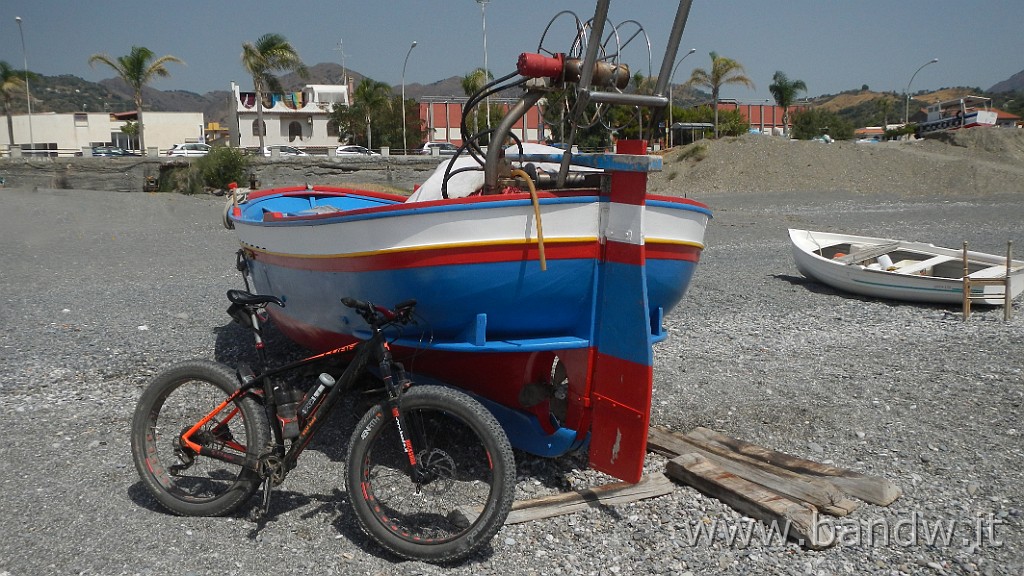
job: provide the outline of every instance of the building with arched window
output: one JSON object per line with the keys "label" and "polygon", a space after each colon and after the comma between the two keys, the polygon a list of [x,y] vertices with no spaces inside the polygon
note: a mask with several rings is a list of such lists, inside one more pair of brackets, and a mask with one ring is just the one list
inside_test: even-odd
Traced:
{"label": "building with arched window", "polygon": [[288,145],[301,148],[316,147],[327,148],[337,146],[339,132],[337,126],[329,119],[334,106],[346,106],[350,104],[348,87],[343,85],[307,85],[299,92],[263,94],[263,126],[258,124],[255,92],[242,92],[237,84],[232,81],[231,88],[233,114],[231,118],[231,145],[244,148],[255,148],[259,146],[259,135],[263,132],[265,145]]}

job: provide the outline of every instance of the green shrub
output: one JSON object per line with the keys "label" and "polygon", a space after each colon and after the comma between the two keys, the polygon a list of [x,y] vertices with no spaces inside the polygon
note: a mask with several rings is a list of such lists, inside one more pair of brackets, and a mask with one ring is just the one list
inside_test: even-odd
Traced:
{"label": "green shrub", "polygon": [[196,165],[192,164],[187,166],[179,167],[166,173],[166,176],[162,176],[160,182],[160,191],[177,192],[186,195],[193,195],[205,192],[202,175]]}
{"label": "green shrub", "polygon": [[847,140],[853,137],[854,129],[851,123],[832,112],[819,109],[812,108],[792,113],[793,123],[791,135],[794,139],[809,140],[828,133],[834,140]]}
{"label": "green shrub", "polygon": [[688,145],[683,148],[678,157],[679,160],[691,160],[695,162],[698,162],[706,158],[708,150],[706,145],[703,143],[694,143]]}
{"label": "green shrub", "polygon": [[198,171],[202,181],[206,186],[216,189],[227,189],[231,182],[240,183],[247,181],[247,176],[249,164],[249,159],[240,148],[218,146],[211,149],[207,155],[196,160],[193,167]]}

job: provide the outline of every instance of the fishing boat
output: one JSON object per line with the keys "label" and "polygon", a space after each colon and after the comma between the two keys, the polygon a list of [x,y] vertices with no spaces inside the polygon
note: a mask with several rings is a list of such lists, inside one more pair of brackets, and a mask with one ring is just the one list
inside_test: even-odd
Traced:
{"label": "fishing boat", "polygon": [[926,107],[927,116],[926,120],[918,124],[916,131],[918,136],[929,133],[982,126],[994,126],[997,121],[997,113],[991,109],[991,99],[977,96],[965,96],[960,98],[932,104]]}
{"label": "fishing boat", "polygon": [[[799,271],[806,277],[843,291],[868,296],[897,300],[946,304],[963,304],[965,279],[980,281],[969,287],[972,301],[980,304],[1001,305],[1018,297],[1024,289],[1024,261],[969,250],[945,248],[924,243],[794,229],[789,229],[794,260]],[[1008,283],[983,282],[1007,278]]]}
{"label": "fishing boat", "polygon": [[[519,144],[483,147],[476,136],[466,135],[461,149],[413,197],[326,186],[301,186],[255,191],[230,203],[225,224],[234,229],[241,244],[239,263],[251,291],[281,298],[286,306],[268,310],[277,328],[295,342],[317,351],[349,343],[366,328],[361,319],[339,301],[346,296],[388,305],[409,299],[417,300],[418,327],[395,335],[392,348],[416,377],[458,386],[476,395],[497,416],[515,447],[541,456],[558,456],[587,444],[592,467],[632,483],[641,478],[649,422],[653,376],[653,344],[666,338],[663,320],[682,300],[704,247],[704,232],[712,212],[703,204],[687,199],[646,193],[647,174],[662,169],[661,157],[649,154],[644,140],[621,140],[614,153],[583,154]],[[625,93],[615,87],[627,69],[616,60],[598,58],[598,39],[615,34],[604,29],[608,0],[600,0],[595,18],[579,28],[569,54],[529,53],[519,57],[516,73],[485,87],[489,91],[504,81],[523,87],[524,95],[491,135],[490,142],[506,142],[517,118],[555,88],[608,105],[665,107],[668,98]],[[690,4],[682,0],[666,58],[671,66]],[[484,101],[483,91],[470,102]]]}

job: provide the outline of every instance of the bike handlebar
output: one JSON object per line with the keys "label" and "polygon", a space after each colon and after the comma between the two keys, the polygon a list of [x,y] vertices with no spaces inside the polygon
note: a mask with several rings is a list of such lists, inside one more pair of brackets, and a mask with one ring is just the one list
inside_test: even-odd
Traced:
{"label": "bike handlebar", "polygon": [[401,302],[395,305],[393,309],[375,305],[368,301],[359,300],[344,296],[341,301],[344,305],[357,311],[369,325],[380,327],[385,324],[392,323],[408,324],[412,319],[412,314],[416,304],[416,300],[412,299]]}

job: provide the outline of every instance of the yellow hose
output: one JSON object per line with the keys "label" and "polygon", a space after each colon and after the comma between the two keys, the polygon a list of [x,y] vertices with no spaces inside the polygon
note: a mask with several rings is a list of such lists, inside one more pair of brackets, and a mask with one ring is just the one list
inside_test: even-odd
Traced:
{"label": "yellow hose", "polygon": [[511,175],[523,178],[527,183],[533,204],[537,225],[538,247],[540,267],[542,271],[546,271],[546,261],[541,216],[539,208],[539,202],[533,181],[529,174],[520,169],[515,169],[511,171]]}

